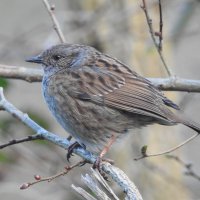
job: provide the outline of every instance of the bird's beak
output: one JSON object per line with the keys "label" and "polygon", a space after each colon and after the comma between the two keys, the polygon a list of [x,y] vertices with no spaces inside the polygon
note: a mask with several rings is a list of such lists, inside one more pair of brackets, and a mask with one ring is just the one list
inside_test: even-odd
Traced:
{"label": "bird's beak", "polygon": [[43,62],[42,56],[40,55],[36,56],[34,56],[29,58],[24,61],[28,62],[37,63],[42,64]]}

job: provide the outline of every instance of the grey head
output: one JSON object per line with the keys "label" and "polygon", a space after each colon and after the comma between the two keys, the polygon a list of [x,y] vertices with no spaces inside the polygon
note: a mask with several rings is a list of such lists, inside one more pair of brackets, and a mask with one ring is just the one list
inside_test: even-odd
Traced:
{"label": "grey head", "polygon": [[93,58],[94,54],[98,51],[92,47],[83,45],[75,44],[61,44],[53,46],[52,47],[44,51],[40,54],[25,60],[29,62],[41,64],[44,66],[44,70],[45,72],[51,70],[56,71],[54,70],[58,70],[61,68],[69,68],[77,66],[81,66],[85,62]]}

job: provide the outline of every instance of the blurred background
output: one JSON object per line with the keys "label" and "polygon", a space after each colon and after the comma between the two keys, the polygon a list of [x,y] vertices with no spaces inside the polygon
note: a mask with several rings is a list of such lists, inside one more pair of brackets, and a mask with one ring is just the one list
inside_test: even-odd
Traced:
{"label": "blurred background", "polygon": [[[90,45],[121,60],[143,76],[150,77],[167,77],[166,73],[156,51],[151,39],[144,14],[140,6],[143,1],[129,0],[60,0],[54,1],[56,8],[55,13],[68,43],[80,43]],[[138,131],[131,132],[125,139],[114,145],[107,156],[115,161],[116,166],[120,167],[138,187],[144,199],[153,200],[167,200],[171,199],[182,200],[200,200],[200,182],[191,177],[184,174],[185,170],[179,163],[163,156],[136,161],[132,159],[138,156],[143,145],[148,144],[148,153],[158,153],[176,145],[193,134],[191,130],[182,126],[168,127],[154,125]],[[0,193],[1,199],[9,200],[14,199],[29,200],[36,199],[59,199],[64,200],[81,199],[71,188],[71,184],[82,187],[81,174],[88,173],[90,166],[88,165],[80,168],[76,168],[64,177],[59,178],[49,183],[45,182],[35,185],[26,190],[18,190],[22,183],[32,181],[35,174],[39,174],[43,177],[53,175],[62,170],[67,163],[65,155],[66,151],[45,141],[35,141],[9,147],[0,151]],[[30,1],[26,0],[0,0],[0,63],[9,65],[31,67],[37,67],[23,61],[29,57],[36,54],[50,46],[59,43],[58,37],[53,29],[51,20],[41,0]],[[200,39],[200,0],[169,0],[162,1],[163,11],[164,31],[163,52],[167,63],[177,77],[192,79],[200,79],[200,59],[199,55]],[[0,83],[5,89],[5,94],[8,100],[48,130],[65,137],[69,136],[53,118],[43,100],[41,92],[41,83],[29,83],[18,80],[6,80],[1,78]],[[0,111],[0,144],[4,143],[10,140],[24,137],[34,133],[6,112]],[[167,92],[166,95],[180,106],[183,111],[194,121],[200,122],[200,94],[173,92]],[[200,175],[200,160],[199,153],[200,139],[198,138],[173,153],[188,163],[192,163],[196,173]],[[154,30],[159,31],[158,0],[148,0],[148,9],[153,22]],[[113,186],[119,197],[123,198],[123,192]],[[70,163],[76,162],[79,158],[75,155]]]}

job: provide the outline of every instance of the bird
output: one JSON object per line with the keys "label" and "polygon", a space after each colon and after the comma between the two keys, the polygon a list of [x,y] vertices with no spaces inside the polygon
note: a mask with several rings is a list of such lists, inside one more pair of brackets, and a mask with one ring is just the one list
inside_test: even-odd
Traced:
{"label": "bird", "polygon": [[26,60],[28,62],[36,63],[42,65],[44,70],[44,74],[42,82],[42,89],[44,98],[51,112],[58,122],[77,142],[81,146],[88,149],[92,152],[103,156],[117,139],[121,138],[129,132],[129,130],[141,128],[148,125],[157,124],[168,126],[172,126],[178,124],[182,124],[192,129],[200,134],[200,126],[192,121],[187,119],[184,115],[179,112],[175,112],[171,110],[179,110],[178,106],[164,95],[161,91],[148,80],[137,73],[119,60],[101,52],[90,46],[78,44],[66,44],[55,45],[45,50],[41,53]]}

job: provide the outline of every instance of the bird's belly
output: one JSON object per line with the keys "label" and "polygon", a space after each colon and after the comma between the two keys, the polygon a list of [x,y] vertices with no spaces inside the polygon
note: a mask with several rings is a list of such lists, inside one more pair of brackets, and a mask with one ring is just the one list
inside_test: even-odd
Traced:
{"label": "bird's belly", "polygon": [[58,94],[56,95],[51,95],[45,90],[43,93],[46,102],[49,108],[53,115],[56,119],[66,131],[76,139],[80,144],[84,144],[88,149],[96,152],[102,149],[104,145],[108,142],[109,138],[113,135],[119,136],[126,132],[128,124],[127,119],[117,111],[103,106],[75,99],[67,95],[64,97]]}

